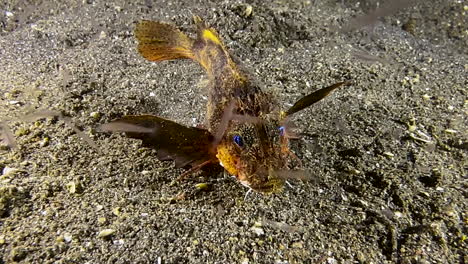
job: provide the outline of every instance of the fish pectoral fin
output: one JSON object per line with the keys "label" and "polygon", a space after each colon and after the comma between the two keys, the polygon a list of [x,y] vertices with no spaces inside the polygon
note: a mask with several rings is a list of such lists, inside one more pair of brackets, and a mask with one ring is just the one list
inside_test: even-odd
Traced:
{"label": "fish pectoral fin", "polygon": [[153,61],[157,61],[179,59],[193,59],[194,55],[191,49],[193,42],[193,40],[175,27],[169,24],[153,21],[143,20],[135,27],[135,35],[139,42],[138,50],[141,55],[148,60]]}
{"label": "fish pectoral fin", "polygon": [[101,131],[112,132],[125,132],[127,137],[142,140],[144,146],[157,150],[157,156],[159,160],[173,160],[177,167],[185,167],[189,165],[193,167],[210,160],[217,164],[216,152],[213,146],[213,140],[214,138],[208,130],[195,127],[188,127],[160,117],[151,115],[143,115],[133,116],[129,115],[101,126]]}
{"label": "fish pectoral fin", "polygon": [[297,101],[294,105],[285,112],[284,116],[288,116],[293,114],[304,109],[321,100],[327,96],[334,90],[339,87],[343,85],[348,85],[352,83],[348,81],[344,81],[346,82],[340,82],[316,91],[308,95],[303,97]]}

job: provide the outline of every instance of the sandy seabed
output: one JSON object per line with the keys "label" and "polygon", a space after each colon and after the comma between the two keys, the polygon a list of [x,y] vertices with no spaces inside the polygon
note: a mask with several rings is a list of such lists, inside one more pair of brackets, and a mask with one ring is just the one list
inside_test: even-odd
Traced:
{"label": "sandy seabed", "polygon": [[[467,263],[467,69],[467,6],[461,1],[422,1],[412,6],[390,5],[372,25],[376,9],[385,5],[372,1],[164,1],[58,1],[0,2],[0,118],[4,135],[8,127],[16,138],[16,148],[10,150],[4,145],[0,152],[0,263],[392,263]],[[189,61],[151,63],[138,56],[133,30],[140,19],[160,20],[178,25],[185,31],[193,32],[192,17],[196,13],[218,31],[229,48],[264,86],[278,94],[285,109],[302,96],[322,87],[344,80],[353,80],[353,85],[337,91],[323,101],[297,115],[294,120],[304,135],[291,146],[311,174],[311,181],[291,181],[282,193],[273,195],[246,194],[247,189],[226,174],[202,175],[181,182],[173,181],[183,172],[171,162],[158,162],[154,150],[142,148],[141,143],[118,134],[99,133],[98,126],[126,114],[153,113],[193,127],[204,123],[206,92],[200,83],[203,73],[199,66]],[[98,146],[98,151],[85,142],[63,118],[49,117],[33,121],[25,120],[24,115],[42,110],[56,111],[67,117]]]}

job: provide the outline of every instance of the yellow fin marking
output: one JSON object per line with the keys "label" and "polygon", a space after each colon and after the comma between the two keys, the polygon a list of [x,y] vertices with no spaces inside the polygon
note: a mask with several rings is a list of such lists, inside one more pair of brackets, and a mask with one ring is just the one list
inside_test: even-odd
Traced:
{"label": "yellow fin marking", "polygon": [[221,42],[214,32],[213,33],[210,29],[207,29],[203,30],[203,38],[210,40],[216,44],[221,45]]}

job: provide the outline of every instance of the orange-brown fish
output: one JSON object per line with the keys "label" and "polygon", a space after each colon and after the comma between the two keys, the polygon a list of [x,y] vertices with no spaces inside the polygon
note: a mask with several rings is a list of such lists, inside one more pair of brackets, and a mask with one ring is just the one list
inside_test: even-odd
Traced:
{"label": "orange-brown fish", "polygon": [[209,164],[219,164],[245,186],[262,193],[275,193],[281,190],[285,181],[284,172],[292,155],[287,144],[291,135],[287,120],[289,116],[309,106],[327,96],[331,91],[345,83],[345,81],[317,91],[301,99],[286,111],[280,111],[278,103],[271,94],[265,92],[249,76],[230,55],[221,39],[214,29],[209,27],[198,17],[194,17],[198,35],[196,39],[190,38],[172,25],[153,21],[142,21],[136,26],[135,35],[139,42],[138,52],[149,61],[157,61],[181,59],[190,59],[198,62],[206,71],[209,81],[209,95],[206,120],[206,129],[184,126],[163,118],[151,115],[127,116],[102,126],[105,131],[122,131],[132,138],[142,139],[144,145],[157,149],[157,155],[160,160],[174,160],[178,167],[192,166],[191,172]]}

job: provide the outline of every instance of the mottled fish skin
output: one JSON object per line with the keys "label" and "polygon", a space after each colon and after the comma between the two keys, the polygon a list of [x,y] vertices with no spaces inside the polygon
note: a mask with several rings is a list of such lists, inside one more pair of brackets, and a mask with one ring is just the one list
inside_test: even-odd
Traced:
{"label": "mottled fish skin", "polygon": [[[156,116],[126,116],[107,125],[109,131],[120,131],[127,132],[127,136],[143,140],[144,145],[158,149],[158,158],[162,160],[172,159],[178,164],[190,165],[196,169],[210,163],[218,163],[242,184],[260,193],[274,193],[282,190],[285,180],[274,172],[284,172],[292,155],[288,147],[287,116],[303,109],[320,100],[333,90],[344,83],[336,84],[309,95],[300,100],[289,111],[281,112],[278,103],[272,95],[263,91],[257,83],[253,82],[249,74],[234,61],[221,39],[214,29],[209,27],[198,17],[193,17],[197,28],[197,39],[190,38],[172,25],[154,21],[142,21],[136,26],[135,33],[139,43],[138,52],[149,61],[158,61],[180,59],[191,59],[198,62],[206,71],[209,81],[209,97],[207,105],[207,129],[190,128]],[[131,132],[118,127],[131,127]],[[135,131],[135,127],[142,127],[141,131]]]}
{"label": "mottled fish skin", "polygon": [[[266,93],[250,78],[249,74],[235,63],[215,30],[206,26],[200,19],[196,18],[198,30],[198,37],[193,43],[192,49],[195,58],[206,70],[210,81],[209,96],[207,110],[208,130],[214,134],[220,129],[220,124],[224,118],[223,114],[230,104],[234,104],[233,110],[235,115],[251,117],[247,121],[231,119],[221,140],[217,145],[217,157],[224,168],[244,185],[257,191],[265,193],[280,191],[285,181],[274,176],[273,171],[285,168],[288,152],[283,151],[287,148],[287,138],[281,139],[279,104],[271,94]],[[242,142],[236,142],[235,137],[237,137]]]}

